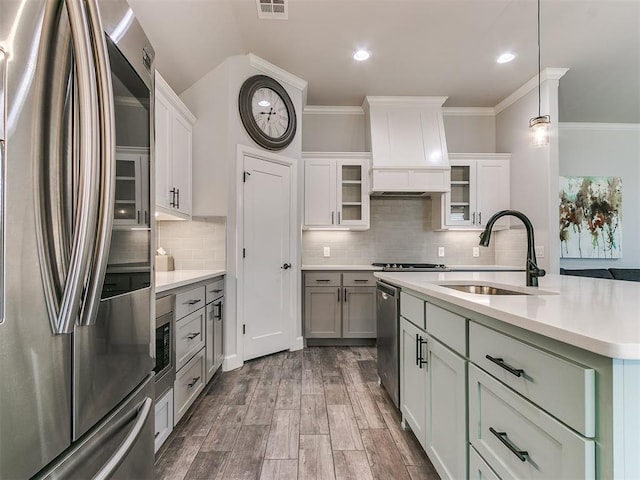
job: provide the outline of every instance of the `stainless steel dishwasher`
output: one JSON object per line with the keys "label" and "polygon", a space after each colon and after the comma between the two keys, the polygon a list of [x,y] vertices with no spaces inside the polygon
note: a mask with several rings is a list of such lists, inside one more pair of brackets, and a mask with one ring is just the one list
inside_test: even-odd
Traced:
{"label": "stainless steel dishwasher", "polygon": [[376,296],[377,330],[377,369],[380,383],[387,391],[396,407],[399,408],[399,332],[398,314],[400,289],[378,280]]}

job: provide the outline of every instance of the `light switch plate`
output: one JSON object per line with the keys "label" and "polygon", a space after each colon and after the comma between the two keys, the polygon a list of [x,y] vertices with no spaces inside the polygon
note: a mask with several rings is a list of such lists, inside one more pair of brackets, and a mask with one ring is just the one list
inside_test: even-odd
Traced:
{"label": "light switch plate", "polygon": [[473,247],[472,248],[472,253],[473,257],[479,257],[480,255],[479,247],[477,246]]}
{"label": "light switch plate", "polygon": [[544,246],[535,246],[535,254],[536,258],[544,258]]}
{"label": "light switch plate", "polygon": [[438,257],[444,257],[445,255],[445,247],[438,247]]}
{"label": "light switch plate", "polygon": [[330,248],[329,246],[325,246],[323,249],[323,256],[326,257],[330,257]]}

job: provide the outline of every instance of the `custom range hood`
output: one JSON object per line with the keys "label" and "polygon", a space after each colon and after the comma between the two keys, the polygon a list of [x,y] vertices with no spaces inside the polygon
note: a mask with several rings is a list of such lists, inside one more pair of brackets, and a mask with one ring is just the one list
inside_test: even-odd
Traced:
{"label": "custom range hood", "polygon": [[447,97],[391,97],[367,96],[364,101],[366,144],[372,155],[371,181],[370,195],[375,196],[394,196],[413,197],[428,196],[432,193],[444,193],[450,191],[450,168],[443,122],[442,107]]}

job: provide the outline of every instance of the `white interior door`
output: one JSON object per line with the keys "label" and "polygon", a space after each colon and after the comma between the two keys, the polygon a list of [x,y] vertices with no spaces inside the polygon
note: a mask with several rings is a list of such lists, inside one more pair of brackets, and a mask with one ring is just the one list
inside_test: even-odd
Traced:
{"label": "white interior door", "polygon": [[292,271],[291,266],[290,223],[292,203],[290,186],[291,178],[291,167],[246,155],[244,159],[245,179],[243,197],[244,202],[243,219],[244,236],[243,281],[242,292],[244,336],[244,361],[253,358],[288,349],[291,342],[291,316],[293,312],[291,299]]}

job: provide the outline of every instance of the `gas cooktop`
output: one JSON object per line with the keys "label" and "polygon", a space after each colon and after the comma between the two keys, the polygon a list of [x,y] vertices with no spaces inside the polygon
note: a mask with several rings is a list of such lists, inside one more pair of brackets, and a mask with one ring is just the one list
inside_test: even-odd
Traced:
{"label": "gas cooktop", "polygon": [[385,263],[372,263],[372,266],[378,267],[382,267],[383,271],[396,271],[403,272],[401,271],[430,272],[436,271],[439,272],[445,272],[451,270],[442,264],[420,263],[401,262],[393,263],[383,262]]}

